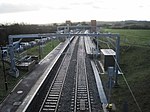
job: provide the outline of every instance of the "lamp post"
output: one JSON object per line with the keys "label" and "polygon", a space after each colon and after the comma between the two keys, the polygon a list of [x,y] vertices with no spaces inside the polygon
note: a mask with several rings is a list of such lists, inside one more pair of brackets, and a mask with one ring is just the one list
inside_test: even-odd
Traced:
{"label": "lamp post", "polygon": [[[42,36],[40,36],[38,37],[40,38],[39,45],[39,58],[41,61],[42,57],[42,42],[43,44]],[[41,31],[41,29],[40,28],[36,28],[38,32],[39,35],[40,35]]]}
{"label": "lamp post", "polygon": [[1,53],[2,63],[4,76],[5,86],[6,92],[8,90],[8,86],[6,74],[5,70],[5,66],[3,56],[4,58],[3,51],[2,53],[3,49],[1,45]]}

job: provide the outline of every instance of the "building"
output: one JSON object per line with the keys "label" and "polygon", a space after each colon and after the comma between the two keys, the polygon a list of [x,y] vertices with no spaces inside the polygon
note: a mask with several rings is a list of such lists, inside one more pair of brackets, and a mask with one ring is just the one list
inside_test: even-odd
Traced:
{"label": "building", "polygon": [[91,32],[96,32],[96,28],[97,24],[96,25],[96,20],[91,20]]}
{"label": "building", "polygon": [[107,71],[108,67],[115,67],[115,59],[114,59],[116,55],[116,52],[114,50],[110,49],[101,49],[101,55],[100,60],[103,66],[105,71]]}
{"label": "building", "polygon": [[66,26],[67,24],[71,26],[71,24],[72,24],[70,20],[66,20]]}

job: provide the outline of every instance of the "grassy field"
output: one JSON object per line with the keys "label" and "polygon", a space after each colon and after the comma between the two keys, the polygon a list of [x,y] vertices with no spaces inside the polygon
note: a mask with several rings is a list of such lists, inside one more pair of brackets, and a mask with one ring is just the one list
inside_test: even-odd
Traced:
{"label": "grassy field", "polygon": [[[44,45],[43,45],[41,53],[42,57],[42,58],[46,56],[52,49],[56,47],[56,44],[57,46],[60,42],[58,40],[54,40],[49,42]],[[38,57],[39,53],[39,46],[34,47],[32,48],[27,50],[27,54],[30,55],[37,55]]]}
{"label": "grassy field", "polygon": [[[143,112],[148,112],[150,109],[149,104],[150,106],[150,94],[149,96],[150,90],[150,43],[150,30],[132,30],[126,29],[128,30],[122,29],[106,29],[103,31],[108,32],[115,33],[119,33],[121,37],[121,44],[120,61],[120,65],[123,72],[128,82],[142,111]],[[123,109],[124,106],[128,105],[128,112],[140,112],[128,88],[122,76],[120,74],[119,79],[119,88],[113,88],[112,93],[112,97],[111,101],[116,104],[117,110],[116,112],[124,112]],[[106,76],[102,76],[103,80],[103,84],[105,85],[108,79],[108,77]],[[105,90],[108,91],[108,90],[105,86]]]}
{"label": "grassy field", "polygon": [[148,46],[150,46],[150,30],[141,30],[127,29],[104,29],[104,32],[119,33],[121,38],[121,42],[123,43],[125,43],[123,42],[128,43],[132,45],[140,45],[145,46],[143,45]]}
{"label": "grassy field", "polygon": [[[9,75],[7,75],[8,89],[8,91],[5,90],[4,73],[3,75],[2,69],[3,71],[2,63],[0,60],[0,72],[1,70],[0,77],[0,81],[1,79],[0,84],[0,102],[6,97],[18,82],[19,80],[27,75],[27,72],[23,71],[20,71],[20,76],[17,78],[15,78]],[[53,40],[49,42],[44,45],[42,54],[42,58],[46,56],[49,52],[57,46],[60,42],[59,40]],[[27,50],[27,54],[32,55],[37,55],[38,57],[39,53],[39,46],[35,46],[37,47],[34,47],[30,49]],[[5,67],[7,74],[8,72],[8,71],[10,67],[11,66],[7,63],[5,63]]]}

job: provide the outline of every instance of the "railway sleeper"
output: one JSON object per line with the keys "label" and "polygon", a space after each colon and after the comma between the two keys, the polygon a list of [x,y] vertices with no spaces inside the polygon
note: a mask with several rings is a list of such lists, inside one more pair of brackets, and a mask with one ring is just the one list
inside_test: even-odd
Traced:
{"label": "railway sleeper", "polygon": [[51,99],[47,99],[46,102],[57,102],[57,100]]}
{"label": "railway sleeper", "polygon": [[49,97],[46,99],[58,99],[58,97]]}
{"label": "railway sleeper", "polygon": [[49,97],[59,97],[59,94],[49,94]]}
{"label": "railway sleeper", "polygon": [[56,102],[47,102],[46,100],[45,104],[48,105],[56,105],[58,103]]}
{"label": "railway sleeper", "polygon": [[48,94],[51,95],[59,95],[61,93],[57,91],[52,91]]}
{"label": "railway sleeper", "polygon": [[56,105],[44,105],[44,108],[56,108]]}
{"label": "railway sleeper", "polygon": [[84,99],[80,99],[80,110],[85,110],[85,100]]}
{"label": "railway sleeper", "polygon": [[60,88],[56,87],[58,88],[54,87],[56,88],[52,88],[49,93],[50,95],[50,92],[59,93],[60,93],[61,88],[59,87]]}
{"label": "railway sleeper", "polygon": [[77,92],[78,91],[87,91],[87,89],[85,88],[78,88]]}
{"label": "railway sleeper", "polygon": [[54,111],[56,109],[47,108],[43,108],[43,111]]}

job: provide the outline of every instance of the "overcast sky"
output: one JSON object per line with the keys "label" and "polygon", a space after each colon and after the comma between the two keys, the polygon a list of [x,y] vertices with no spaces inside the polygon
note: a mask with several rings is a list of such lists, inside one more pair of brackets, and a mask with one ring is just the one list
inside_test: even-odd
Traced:
{"label": "overcast sky", "polygon": [[150,12],[149,14],[150,8],[150,0],[0,0],[0,23],[22,23],[20,22],[29,23],[36,23],[40,24],[51,23],[59,23],[67,21],[65,20],[70,20],[74,22],[79,21],[89,21],[93,19],[95,19],[101,21],[111,21],[132,20],[146,20],[150,21]]}

